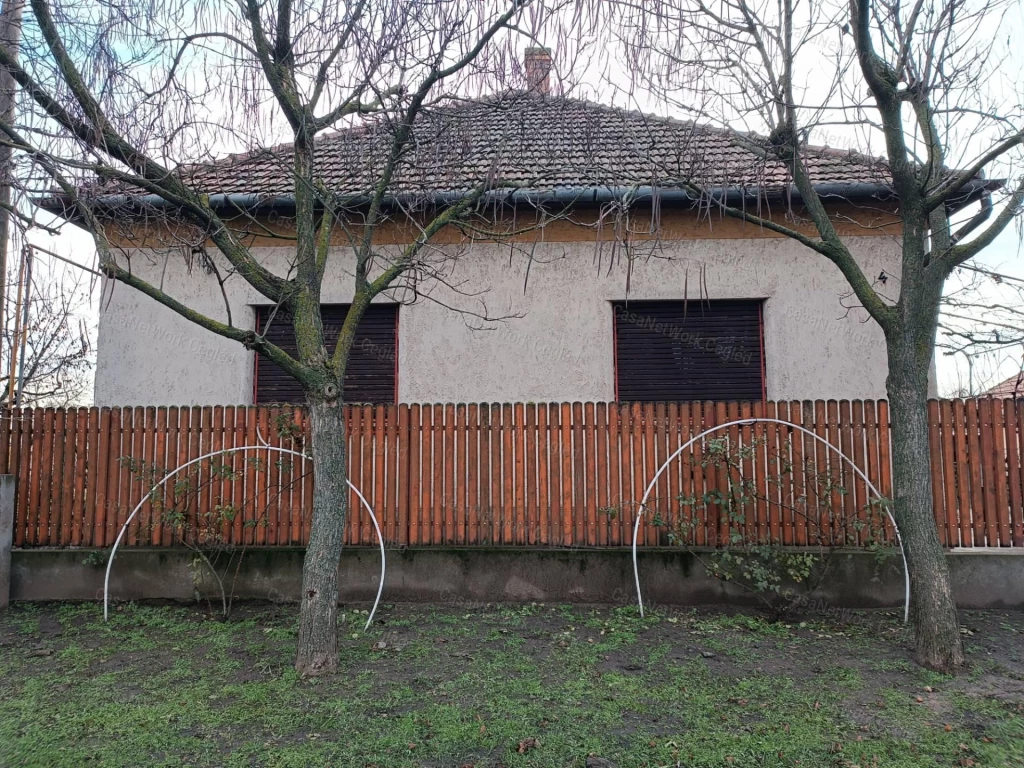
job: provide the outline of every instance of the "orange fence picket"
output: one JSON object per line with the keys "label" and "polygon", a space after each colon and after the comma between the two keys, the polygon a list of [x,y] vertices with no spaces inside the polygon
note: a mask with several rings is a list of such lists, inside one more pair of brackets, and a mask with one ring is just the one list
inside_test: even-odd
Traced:
{"label": "orange fence picket", "polygon": [[[833,443],[888,497],[893,493],[892,450],[887,403],[868,401],[717,403],[551,403],[346,406],[349,477],[375,511],[386,541],[396,545],[628,546],[642,496],[660,465],[690,438],[715,425],[762,416],[792,422]],[[146,499],[123,541],[126,546],[212,545],[227,542],[259,546],[304,545],[308,540],[314,493],[308,416],[295,406],[19,409],[0,414],[0,470],[16,476],[15,547],[110,547],[132,509]],[[864,546],[869,538],[863,526],[873,494],[853,469],[806,432],[772,422],[728,427],[684,450],[655,482],[640,529],[640,543],[664,546],[684,530],[695,545],[721,545],[734,535],[795,546],[813,546],[826,539]],[[1024,547],[1024,401],[983,399],[931,401],[928,412],[934,513],[940,540],[947,547]],[[370,517],[352,491],[345,543],[366,546],[377,542]],[[178,473],[163,491],[146,497],[155,481],[192,460],[222,450]],[[741,457],[725,467],[715,460],[725,445]],[[268,451],[267,446],[296,451],[299,456]],[[850,529],[838,521],[860,520]]]}

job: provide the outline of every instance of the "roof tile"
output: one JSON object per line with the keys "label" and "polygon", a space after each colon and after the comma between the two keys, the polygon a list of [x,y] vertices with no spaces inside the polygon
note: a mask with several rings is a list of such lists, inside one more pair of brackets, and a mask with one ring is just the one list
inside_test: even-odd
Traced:
{"label": "roof tile", "polygon": [[[487,180],[540,192],[577,187],[667,186],[686,178],[707,186],[740,187],[769,193],[789,188],[791,176],[783,163],[760,156],[755,148],[767,146],[764,137],[739,135],[689,122],[651,116],[574,99],[517,93],[475,100],[459,101],[425,110],[415,124],[412,141],[400,161],[390,193],[410,195],[462,191]],[[378,116],[359,127],[320,136],[316,144],[316,170],[325,187],[340,196],[361,196],[370,193],[384,165],[394,127],[388,116]],[[288,195],[292,192],[291,145],[285,144],[205,163],[181,166],[175,172],[206,194]],[[813,183],[889,183],[885,165],[876,158],[825,148],[807,148],[806,162]],[[95,190],[99,194],[129,191],[106,183]]]}

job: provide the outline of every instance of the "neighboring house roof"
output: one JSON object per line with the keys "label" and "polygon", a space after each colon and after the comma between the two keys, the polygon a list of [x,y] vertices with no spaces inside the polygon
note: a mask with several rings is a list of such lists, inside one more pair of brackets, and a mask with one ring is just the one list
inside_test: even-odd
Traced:
{"label": "neighboring house roof", "polygon": [[1003,398],[1024,398],[1024,372],[1019,372],[991,388],[984,393],[987,396]]}
{"label": "neighboring house roof", "polygon": [[[388,195],[425,199],[459,195],[488,179],[497,187],[516,187],[516,194],[542,199],[597,200],[630,195],[650,196],[656,189],[663,199],[686,196],[673,189],[683,178],[720,193],[775,196],[792,193],[791,176],[784,164],[757,151],[767,145],[767,139],[563,97],[517,92],[480,99],[457,101],[424,110],[414,125],[412,142],[400,162]],[[244,206],[288,202],[293,186],[289,143],[209,162],[180,166],[175,172],[195,188],[211,196],[211,202]],[[318,137],[316,144],[317,176],[334,195],[357,200],[370,194],[386,159],[395,125],[382,115],[358,127]],[[890,178],[884,162],[858,153],[822,147],[809,147],[804,158],[812,180],[822,193],[848,198],[891,197]],[[113,204],[146,197],[141,191],[106,182],[89,191]],[[61,208],[57,198],[46,207]]]}

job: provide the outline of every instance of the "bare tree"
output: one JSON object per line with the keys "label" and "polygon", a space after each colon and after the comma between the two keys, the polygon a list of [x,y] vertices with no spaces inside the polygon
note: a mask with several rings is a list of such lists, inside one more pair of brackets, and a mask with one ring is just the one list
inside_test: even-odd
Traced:
{"label": "bare tree", "polygon": [[[36,170],[22,190],[93,233],[102,272],[123,287],[140,292],[206,330],[235,341],[273,361],[302,384],[311,416],[315,487],[311,533],[304,563],[296,670],[307,676],[337,669],[337,573],[348,509],[342,384],[357,325],[374,298],[441,272],[434,260],[443,257],[430,241],[441,229],[484,219],[483,206],[503,183],[484,167],[476,178],[462,179],[446,201],[417,196],[418,175],[445,172],[416,153],[420,120],[428,109],[485,88],[501,93],[518,47],[531,42],[557,9],[527,0],[404,0],[298,3],[288,0],[245,0],[225,5],[166,0],[98,4],[69,0],[31,0],[26,8],[21,61],[0,51],[0,64],[10,72],[30,109],[17,124],[0,124],[8,144]],[[235,320],[229,304],[219,318],[196,310],[132,267],[131,239],[148,236],[180,251],[220,284],[240,279],[276,307],[293,327],[298,353],[293,356]],[[326,344],[320,306],[324,274],[342,250],[355,289],[337,345]],[[344,179],[319,162],[321,141],[338,141],[353,160]],[[290,254],[283,265],[266,264],[249,244],[265,237],[279,238]],[[398,222],[414,232],[405,246],[381,247],[375,235],[387,222]],[[263,172],[285,178],[286,192],[267,190],[237,164],[258,161]],[[288,208],[287,232],[268,223],[267,211]],[[217,164],[208,160],[229,148],[242,153]],[[423,129],[444,137],[443,120]]]}
{"label": "bare tree", "polygon": [[84,274],[43,264],[32,267],[31,251],[27,248],[16,280],[11,282],[14,294],[6,305],[3,348],[7,351],[8,370],[0,372],[0,384],[7,406],[66,407],[80,405],[88,401],[91,385],[90,374],[94,364],[91,327],[88,318],[90,307],[90,282]]}
{"label": "bare tree", "polygon": [[[615,3],[610,30],[622,42],[635,87],[702,120],[720,124],[732,142],[761,154],[766,175],[782,172],[789,178],[788,221],[766,215],[761,200],[710,186],[704,178],[679,176],[676,183],[713,211],[750,222],[794,239],[833,263],[845,275],[856,301],[884,331],[888,358],[887,388],[893,427],[895,514],[907,551],[912,583],[917,660],[939,671],[960,669],[964,657],[947,563],[934,524],[929,466],[927,402],[940,305],[947,278],[979,253],[1020,214],[1024,191],[1020,167],[1024,130],[1019,89],[1000,22],[1013,5],[996,0],[914,0],[856,0],[816,3],[797,0],[625,0]],[[885,155],[878,163],[878,212],[897,210],[902,229],[898,237],[902,263],[899,276],[865,275],[828,206],[844,199],[842,191],[827,193],[816,183],[822,162],[854,151]],[[735,131],[736,126],[758,130],[764,139]],[[816,140],[848,151],[814,147]]]}
{"label": "bare tree", "polygon": [[[976,264],[963,264],[955,271],[947,282],[938,325],[937,351],[944,356],[951,357],[956,367],[957,380],[953,395],[967,397],[984,394],[993,386],[1007,379],[1008,375],[1016,376],[1024,367],[1024,279]],[[1010,390],[1024,392],[1023,386]]]}

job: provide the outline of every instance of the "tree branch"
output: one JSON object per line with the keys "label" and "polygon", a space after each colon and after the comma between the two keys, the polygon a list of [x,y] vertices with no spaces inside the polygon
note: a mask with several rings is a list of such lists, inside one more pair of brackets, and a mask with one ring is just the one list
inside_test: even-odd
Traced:
{"label": "tree branch", "polygon": [[968,242],[954,245],[948,248],[945,253],[939,255],[937,259],[947,274],[959,265],[975,256],[992,243],[1021,212],[1024,207],[1024,179],[1013,192],[1002,211],[996,217],[989,226],[976,237]]}
{"label": "tree branch", "polygon": [[1024,145],[1024,131],[1020,131],[1015,135],[1008,138],[996,145],[983,155],[971,166],[948,176],[936,189],[932,190],[926,199],[924,204],[927,211],[945,203],[956,196],[967,184],[978,178],[988,165],[1002,156],[1015,147]]}
{"label": "tree branch", "polygon": [[112,261],[108,261],[100,266],[107,277],[117,280],[148,296],[188,320],[203,328],[223,337],[242,343],[246,348],[254,350],[266,357],[304,385],[312,381],[312,372],[304,365],[290,356],[282,349],[251,330],[245,330],[214,320],[178,301],[161,290]]}
{"label": "tree branch", "polygon": [[[786,236],[817,252],[832,261],[844,275],[858,299],[865,308],[884,330],[890,330],[896,321],[895,311],[891,306],[885,303],[871,285],[860,266],[835,232],[819,197],[815,191],[813,198],[825,216],[834,239],[817,241],[796,230],[779,224],[769,219],[760,217],[729,205],[720,200],[712,198],[714,205],[726,215],[745,221]],[[701,188],[691,183],[684,183],[685,187],[698,194],[702,194]],[[821,234],[816,220],[812,219]],[[805,196],[805,203],[809,202]]]}

